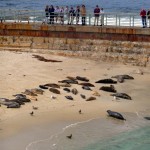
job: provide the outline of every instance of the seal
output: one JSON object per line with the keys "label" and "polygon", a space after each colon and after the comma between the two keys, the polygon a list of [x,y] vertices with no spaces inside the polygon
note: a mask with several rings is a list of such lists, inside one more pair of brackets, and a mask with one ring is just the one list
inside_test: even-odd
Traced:
{"label": "seal", "polygon": [[96,97],[89,97],[89,98],[85,100],[87,101],[91,101],[96,100]]}
{"label": "seal", "polygon": [[47,89],[49,88],[44,85],[39,85],[39,88],[43,89]]}
{"label": "seal", "polygon": [[67,99],[72,100],[73,100],[73,97],[71,96],[65,96]]}
{"label": "seal", "polygon": [[82,86],[82,89],[89,90],[93,91],[92,90],[90,87],[86,86]]}
{"label": "seal", "polygon": [[53,83],[47,83],[49,84],[44,84],[44,86],[46,86],[54,88],[59,88],[61,87],[57,84]]}
{"label": "seal", "polygon": [[114,93],[116,94],[111,94],[111,96],[113,96],[125,99],[132,100],[132,99],[128,94],[124,93]]}
{"label": "seal", "polygon": [[109,115],[111,117],[122,120],[127,120],[119,113],[114,111],[108,110],[107,111],[107,112]]}
{"label": "seal", "polygon": [[98,83],[109,84],[117,84],[117,81],[115,81],[111,79],[102,79],[97,81],[94,83]]}
{"label": "seal", "polygon": [[99,89],[107,92],[111,92],[116,93],[118,91],[116,91],[114,86],[112,85],[108,86],[103,86]]}
{"label": "seal", "polygon": [[72,91],[73,94],[76,95],[78,94],[78,90],[75,88],[73,88]]}
{"label": "seal", "polygon": [[86,99],[86,96],[82,94],[79,95],[84,99]]}
{"label": "seal", "polygon": [[79,83],[79,85],[91,87],[95,87],[93,84],[85,82],[81,83]]}
{"label": "seal", "polygon": [[78,81],[74,80],[62,80],[57,82],[63,83],[72,84],[78,84]]}
{"label": "seal", "polygon": [[59,90],[54,88],[51,88],[48,90],[56,94],[60,94],[60,91]]}
{"label": "seal", "polygon": [[69,138],[67,139],[71,139],[72,138],[72,134],[69,135],[65,137]]}
{"label": "seal", "polygon": [[76,76],[76,79],[81,81],[90,82],[88,81],[90,80],[85,77]]}
{"label": "seal", "polygon": [[63,90],[69,93],[70,91],[70,89],[68,88],[63,88]]}
{"label": "seal", "polygon": [[135,78],[129,75],[125,74],[123,75],[118,75],[110,77],[112,78],[117,78],[122,77],[124,79],[129,79],[133,80]]}

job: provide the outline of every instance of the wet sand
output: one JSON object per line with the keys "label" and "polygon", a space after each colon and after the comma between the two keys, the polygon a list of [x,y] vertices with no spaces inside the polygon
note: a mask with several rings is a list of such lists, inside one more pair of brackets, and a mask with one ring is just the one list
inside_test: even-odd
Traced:
{"label": "wet sand", "polygon": [[[76,87],[80,93],[76,95],[68,94],[74,96],[74,101],[70,101],[65,98],[65,95],[69,95],[61,88],[61,94],[59,95],[54,94],[47,90],[45,90],[44,94],[37,97],[38,101],[33,101],[22,106],[18,109],[9,109],[2,105],[0,108],[0,149],[7,150],[11,150],[15,149],[20,150],[24,149],[30,143],[39,139],[42,139],[54,134],[70,123],[77,122],[99,117],[105,118],[107,115],[106,110],[110,109],[121,112],[137,112],[150,108],[149,101],[150,94],[149,90],[150,86],[150,68],[143,68],[135,66],[100,62],[86,59],[72,58],[57,56],[46,54],[37,54],[48,59],[54,59],[64,61],[59,63],[43,62],[31,57],[33,53],[26,53],[2,51],[0,53],[0,88],[1,98],[12,98],[14,94],[20,93],[27,89],[37,88],[40,84],[53,83],[57,83],[61,80],[66,79],[66,76],[84,76],[90,79],[90,82],[94,84],[95,86],[92,91],[85,91],[78,85],[72,85],[71,89]],[[109,93],[98,90],[104,84],[95,84],[95,81],[100,79],[109,78],[114,75],[118,75],[119,74],[128,74],[136,78],[133,80],[127,80],[123,83],[119,83],[115,86],[118,92],[124,92],[130,95],[134,99],[130,101],[126,100],[114,100]],[[96,98],[98,100],[87,102],[80,97],[80,94],[84,94],[88,97],[92,95],[94,91],[99,92],[101,96]],[[34,116],[30,116],[29,112],[33,111],[32,106],[36,106],[40,109],[34,111]],[[52,94],[57,97],[55,100],[51,99]],[[80,115],[78,112],[80,108],[84,114]],[[139,69],[143,71],[143,75],[137,72]]]}

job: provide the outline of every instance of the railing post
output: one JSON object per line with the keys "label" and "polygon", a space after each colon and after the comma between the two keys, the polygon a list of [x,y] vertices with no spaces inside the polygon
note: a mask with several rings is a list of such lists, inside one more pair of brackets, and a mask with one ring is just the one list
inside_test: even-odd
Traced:
{"label": "railing post", "polygon": [[134,28],[134,14],[133,17],[133,21],[132,25]]}
{"label": "railing post", "polygon": [[118,15],[119,23],[119,28],[120,26],[120,15]]}
{"label": "railing post", "polygon": [[116,16],[116,27],[117,25],[117,14]]}
{"label": "railing post", "polygon": [[89,14],[89,25],[91,25],[91,14]]}
{"label": "railing post", "polygon": [[105,15],[106,17],[106,27],[107,25],[107,14]]}

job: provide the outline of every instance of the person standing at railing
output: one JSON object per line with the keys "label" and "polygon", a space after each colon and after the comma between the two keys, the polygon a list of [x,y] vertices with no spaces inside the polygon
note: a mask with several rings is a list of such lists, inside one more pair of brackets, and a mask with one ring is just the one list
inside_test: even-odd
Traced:
{"label": "person standing at railing", "polygon": [[95,16],[94,22],[94,26],[97,25],[98,26],[99,19],[100,13],[100,9],[97,4],[96,7],[94,10],[94,18]]}
{"label": "person standing at railing", "polygon": [[52,4],[49,9],[50,19],[50,24],[54,24],[54,8]]}
{"label": "person standing at railing", "polygon": [[60,22],[62,26],[64,23],[64,7],[61,7],[60,12]]}
{"label": "person standing at railing", "polygon": [[76,17],[76,23],[78,26],[79,22],[80,12],[80,6],[77,6],[75,11]]}
{"label": "person standing at railing", "polygon": [[[45,10],[45,15],[46,19],[45,17],[45,22],[48,23],[49,13],[49,7],[50,6],[46,5]],[[44,22],[43,21],[43,23],[44,23]]]}
{"label": "person standing at railing", "polygon": [[146,10],[144,9],[142,9],[140,13],[140,15],[142,19],[143,28],[147,27],[146,16]]}
{"label": "person standing at railing", "polygon": [[57,23],[58,19],[59,19],[59,15],[60,11],[59,6],[56,6],[54,13],[54,15],[56,23]]}
{"label": "person standing at railing", "polygon": [[65,17],[63,18],[66,18],[67,22],[68,25],[70,21],[69,11],[69,7],[67,5],[64,10]]}
{"label": "person standing at railing", "polygon": [[72,6],[69,12],[70,20],[70,21],[69,25],[72,25],[74,21],[75,15],[75,11],[73,7]]}
{"label": "person standing at railing", "polygon": [[150,8],[147,13],[147,17],[149,21],[149,29],[150,27]]}
{"label": "person standing at railing", "polygon": [[80,13],[82,17],[82,25],[86,25],[86,9],[85,5],[82,5],[81,9],[80,7]]}
{"label": "person standing at railing", "polygon": [[104,24],[104,9],[102,7],[100,11],[101,18],[100,22],[101,20],[101,25],[99,26],[103,26]]}

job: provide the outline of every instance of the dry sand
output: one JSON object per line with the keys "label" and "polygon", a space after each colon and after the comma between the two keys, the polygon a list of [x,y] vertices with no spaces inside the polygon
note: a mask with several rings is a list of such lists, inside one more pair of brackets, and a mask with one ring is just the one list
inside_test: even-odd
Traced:
{"label": "dry sand", "polygon": [[[66,79],[67,76],[84,76],[90,79],[91,83],[95,84],[93,91],[88,91],[84,90],[78,85],[72,85],[71,89],[76,87],[80,93],[76,95],[66,93],[61,87],[61,94],[59,95],[54,94],[47,90],[45,90],[44,94],[37,97],[38,101],[31,100],[32,102],[24,105],[18,109],[9,109],[2,105],[0,108],[0,149],[5,150],[12,149],[19,150],[24,149],[26,144],[43,137],[48,133],[46,129],[50,126],[52,130],[47,134],[53,134],[64,126],[72,122],[82,121],[98,117],[106,117],[107,115],[106,110],[109,109],[121,112],[139,112],[150,108],[150,104],[149,100],[150,94],[149,90],[150,88],[150,68],[142,68],[135,66],[109,63],[105,63],[84,59],[63,57],[61,56],[56,56],[48,54],[37,54],[49,59],[60,60],[64,62],[55,63],[38,61],[36,58],[32,58],[32,53],[11,52],[5,51],[0,51],[0,98],[12,98],[14,94],[20,93],[27,89],[37,88],[40,84],[53,83],[57,83],[61,80]],[[109,78],[114,75],[118,75],[119,74],[128,74],[134,77],[134,80],[127,80],[123,83],[119,83],[115,86],[118,92],[124,92],[130,95],[133,100],[114,100],[109,93],[98,90],[103,84],[96,84],[94,82],[100,79]],[[97,100],[87,102],[80,97],[80,94],[84,94],[88,97],[92,95],[94,91],[100,92],[101,97],[96,96]],[[32,106],[36,106],[40,109],[34,111],[34,117],[30,116],[29,112],[33,111]],[[20,143],[20,148],[12,147],[10,146],[18,143],[19,139],[25,141]],[[72,101],[66,99],[64,95],[72,95],[75,99]],[[51,94],[57,97],[55,100],[51,99]],[[84,114],[80,115],[78,112],[80,108]],[[143,71],[143,75],[137,72],[139,69]],[[6,144],[10,144],[9,148]],[[40,134],[40,137],[36,134]]]}

